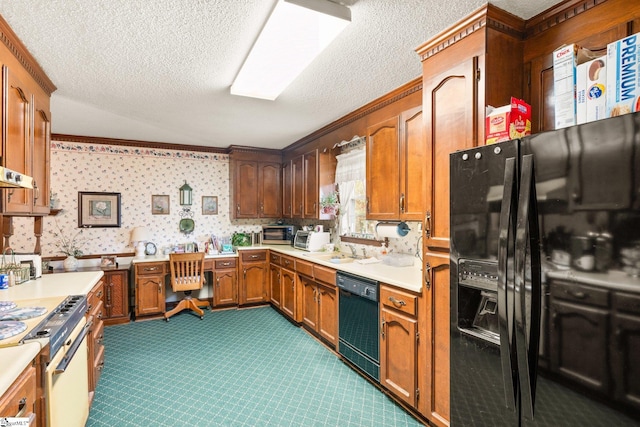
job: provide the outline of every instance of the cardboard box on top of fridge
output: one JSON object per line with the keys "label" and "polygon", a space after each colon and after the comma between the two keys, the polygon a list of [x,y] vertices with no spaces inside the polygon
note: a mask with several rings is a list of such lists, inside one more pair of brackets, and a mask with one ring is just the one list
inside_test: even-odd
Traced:
{"label": "cardboard box on top of fridge", "polygon": [[575,44],[569,44],[556,49],[553,53],[555,116],[555,128],[558,129],[574,125],[576,124],[577,109],[576,98],[577,66],[597,56],[592,52]]}
{"label": "cardboard box on top of fridge", "polygon": [[490,144],[522,137],[531,134],[531,106],[522,100],[512,97],[511,104],[496,108],[488,106],[485,121],[485,138],[486,144]]}
{"label": "cardboard box on top of fridge", "polygon": [[640,111],[640,32],[617,41],[610,43],[607,50],[607,94],[606,101],[607,117],[612,117],[633,112]]}
{"label": "cardboard box on top of fridge", "polygon": [[606,66],[606,55],[598,58],[590,60],[577,66],[576,73],[576,124],[582,124],[607,117],[606,106],[606,83],[607,79]]}

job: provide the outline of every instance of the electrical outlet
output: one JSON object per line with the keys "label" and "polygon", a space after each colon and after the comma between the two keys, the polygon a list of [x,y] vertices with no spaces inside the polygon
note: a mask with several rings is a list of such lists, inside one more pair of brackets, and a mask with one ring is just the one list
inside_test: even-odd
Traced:
{"label": "electrical outlet", "polygon": [[418,222],[418,231],[420,231],[421,232],[423,228],[423,226],[422,222]]}

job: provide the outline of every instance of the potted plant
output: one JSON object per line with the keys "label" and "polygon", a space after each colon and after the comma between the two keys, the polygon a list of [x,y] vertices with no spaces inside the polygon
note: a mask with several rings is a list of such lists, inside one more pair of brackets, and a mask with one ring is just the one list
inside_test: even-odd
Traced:
{"label": "potted plant", "polygon": [[336,215],[339,209],[339,200],[337,191],[334,191],[322,196],[320,201],[321,213],[326,214]]}

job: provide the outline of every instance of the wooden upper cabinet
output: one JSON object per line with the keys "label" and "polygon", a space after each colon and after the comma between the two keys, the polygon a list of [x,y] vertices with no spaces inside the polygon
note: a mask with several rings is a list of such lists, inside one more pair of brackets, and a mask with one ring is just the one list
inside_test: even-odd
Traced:
{"label": "wooden upper cabinet", "polygon": [[33,213],[48,214],[50,210],[50,146],[51,124],[51,115],[49,105],[49,98],[45,98],[41,96],[34,96],[33,141],[33,167],[32,171],[33,183]]}
{"label": "wooden upper cabinet", "polygon": [[399,120],[397,116],[371,126],[367,130],[366,165],[366,176],[367,218],[381,220],[398,219],[399,205],[399,148],[398,144]]}
{"label": "wooden upper cabinet", "polygon": [[526,79],[524,89],[524,97],[532,107],[532,132],[536,133],[555,129],[553,73],[553,51],[562,45],[575,43],[600,55],[607,55],[607,44],[640,31],[640,3],[626,0],[611,0],[595,6],[593,1],[573,1],[571,4],[562,4],[526,22],[526,39],[524,43],[523,57]]}
{"label": "wooden upper cabinet", "polygon": [[303,216],[305,218],[317,218],[319,209],[318,169],[318,154],[317,150],[313,150],[303,155],[304,177],[304,193]]}
{"label": "wooden upper cabinet", "polygon": [[424,132],[424,123],[422,111],[422,105],[403,112],[400,116],[400,187],[399,219],[422,221],[424,210],[424,197],[426,173],[428,169],[426,161],[426,142]]}
{"label": "wooden upper cabinet", "polygon": [[302,155],[291,160],[292,166],[292,213],[292,217],[296,218],[300,218],[302,217],[304,201],[304,181],[303,160]]}
{"label": "wooden upper cabinet", "polygon": [[279,218],[282,214],[281,154],[274,150],[260,151],[242,150],[231,148],[230,160],[231,200],[230,206],[231,217],[236,219],[245,218],[249,219],[256,218]]}
{"label": "wooden upper cabinet", "polygon": [[[3,66],[3,80],[4,86],[3,90],[6,100],[6,108],[4,116],[6,138],[3,142],[3,166],[22,174],[31,175],[31,142],[30,138],[31,132],[30,122],[33,98],[25,83],[8,66]],[[30,194],[31,190],[23,189],[11,189],[4,192],[3,213],[31,213]]]}
{"label": "wooden upper cabinet", "polygon": [[287,161],[282,164],[282,216],[286,218],[292,218],[293,216],[292,204],[293,200],[293,186],[292,188],[293,180],[293,175],[292,171],[293,167],[291,161]]}

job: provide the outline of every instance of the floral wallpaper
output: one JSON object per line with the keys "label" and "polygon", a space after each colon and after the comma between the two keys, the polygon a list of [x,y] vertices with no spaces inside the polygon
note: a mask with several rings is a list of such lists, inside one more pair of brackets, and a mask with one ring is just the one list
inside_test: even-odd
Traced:
{"label": "floral wallpaper", "polygon": [[[229,236],[236,231],[257,231],[269,220],[231,221],[229,214],[229,155],[222,154],[176,150],[152,149],[53,141],[51,148],[51,190],[57,199],[57,207],[63,210],[56,216],[44,217],[44,231],[41,239],[42,255],[46,257],[61,255],[53,235],[59,228],[66,237],[71,238],[78,232],[78,191],[121,193],[121,228],[84,228],[80,238],[87,240],[82,249],[85,254],[108,254],[134,251],[130,241],[130,233],[135,226],[147,226],[153,235],[153,241],[160,251],[166,246],[191,242],[202,243],[212,235]],[[17,252],[32,252],[35,246],[35,239],[33,235],[33,220],[28,218],[15,218],[11,247]],[[194,232],[188,236],[180,232],[178,226],[180,220],[179,189],[186,181],[193,189],[193,204],[191,208],[195,225]],[[153,215],[151,205],[152,195],[169,195],[169,215]],[[217,196],[218,215],[202,215],[202,196]]]}

